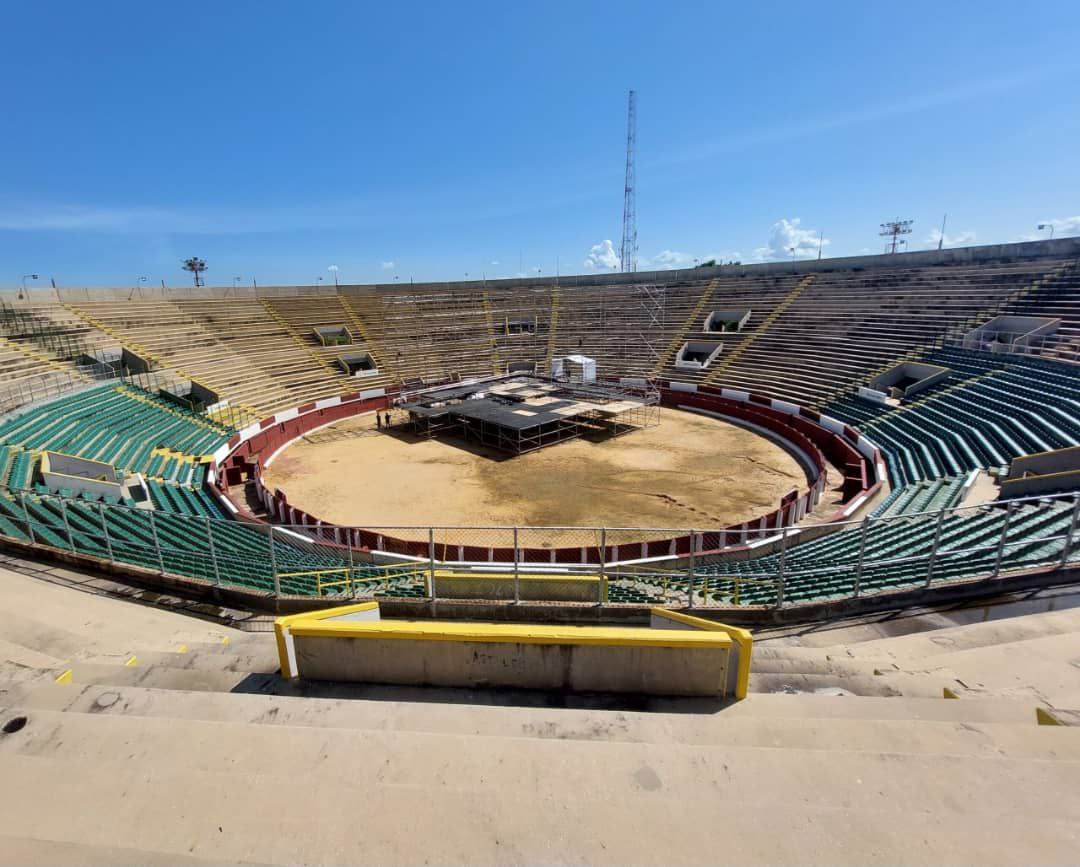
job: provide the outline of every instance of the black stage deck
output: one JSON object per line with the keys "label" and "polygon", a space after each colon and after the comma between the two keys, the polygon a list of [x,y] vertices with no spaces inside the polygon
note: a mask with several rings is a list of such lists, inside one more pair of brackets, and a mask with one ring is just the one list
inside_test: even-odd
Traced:
{"label": "black stage deck", "polygon": [[615,436],[659,421],[659,396],[654,390],[608,384],[563,382],[519,374],[434,389],[408,398],[396,406],[407,413],[412,431],[419,436],[449,435],[475,441],[502,451],[520,454],[590,433]]}

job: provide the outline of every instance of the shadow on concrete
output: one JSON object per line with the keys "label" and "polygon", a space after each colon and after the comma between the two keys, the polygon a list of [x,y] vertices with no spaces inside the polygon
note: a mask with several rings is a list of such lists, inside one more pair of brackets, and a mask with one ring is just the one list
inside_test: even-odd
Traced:
{"label": "shadow on concrete", "polygon": [[436,703],[475,706],[572,709],[691,714],[714,714],[735,703],[729,699],[668,697],[607,693],[502,689],[466,689],[292,680],[283,680],[279,674],[250,674],[232,689],[234,693],[257,694],[337,700],[356,700],[404,703]]}

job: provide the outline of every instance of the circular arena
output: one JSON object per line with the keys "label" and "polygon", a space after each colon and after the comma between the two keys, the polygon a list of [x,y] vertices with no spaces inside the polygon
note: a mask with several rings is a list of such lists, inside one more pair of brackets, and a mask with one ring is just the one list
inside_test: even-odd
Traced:
{"label": "circular arena", "polygon": [[336,423],[301,437],[278,453],[262,474],[265,486],[282,491],[294,506],[341,526],[552,527],[590,526],[662,528],[728,525],[775,508],[785,494],[807,482],[798,461],[778,443],[732,423],[680,410],[664,411],[661,422],[632,436],[598,440],[580,439],[509,459],[496,449],[416,436],[406,429],[385,437],[370,413]]}
{"label": "circular arena", "polygon": [[255,290],[29,291],[3,298],[0,536],[6,548],[277,609],[372,597],[414,607],[456,598],[470,573],[503,578],[471,601],[499,606],[523,601],[523,576],[585,581],[587,599],[555,580],[530,602],[620,609],[662,603],[760,618],[911,604],[942,596],[988,592],[1058,574],[1074,560],[1080,423],[1080,286],[1075,239],[916,254],[621,275],[416,286],[283,287]]}

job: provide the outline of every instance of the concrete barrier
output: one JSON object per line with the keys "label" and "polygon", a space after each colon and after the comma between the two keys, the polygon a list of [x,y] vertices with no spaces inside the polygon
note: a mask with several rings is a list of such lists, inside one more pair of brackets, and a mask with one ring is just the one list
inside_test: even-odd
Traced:
{"label": "concrete barrier", "polygon": [[383,620],[376,601],[277,619],[275,627],[282,676],[316,680],[479,688],[509,688],[744,698],[747,689],[752,641],[747,631],[655,608],[650,627],[582,626],[540,624]]}
{"label": "concrete barrier", "polygon": [[[436,570],[436,581],[438,594],[441,598],[506,600],[515,598],[515,582],[517,587],[519,599],[530,601],[596,602],[606,600],[606,590],[599,575],[586,575],[521,573],[517,577],[509,573],[459,572]],[[430,584],[426,589],[430,595]]]}

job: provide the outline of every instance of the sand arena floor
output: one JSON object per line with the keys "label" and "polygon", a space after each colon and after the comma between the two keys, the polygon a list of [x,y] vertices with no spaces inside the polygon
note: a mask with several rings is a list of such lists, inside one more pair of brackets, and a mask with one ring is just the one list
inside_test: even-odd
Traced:
{"label": "sand arena floor", "polygon": [[734,425],[690,413],[663,408],[659,426],[601,442],[574,440],[511,459],[453,441],[417,440],[405,433],[376,431],[373,415],[345,420],[304,437],[280,453],[263,475],[267,486],[284,490],[291,504],[334,524],[361,526],[441,525],[496,526],[721,527],[773,510],[785,492],[806,486],[804,474],[794,459],[774,443]]}

